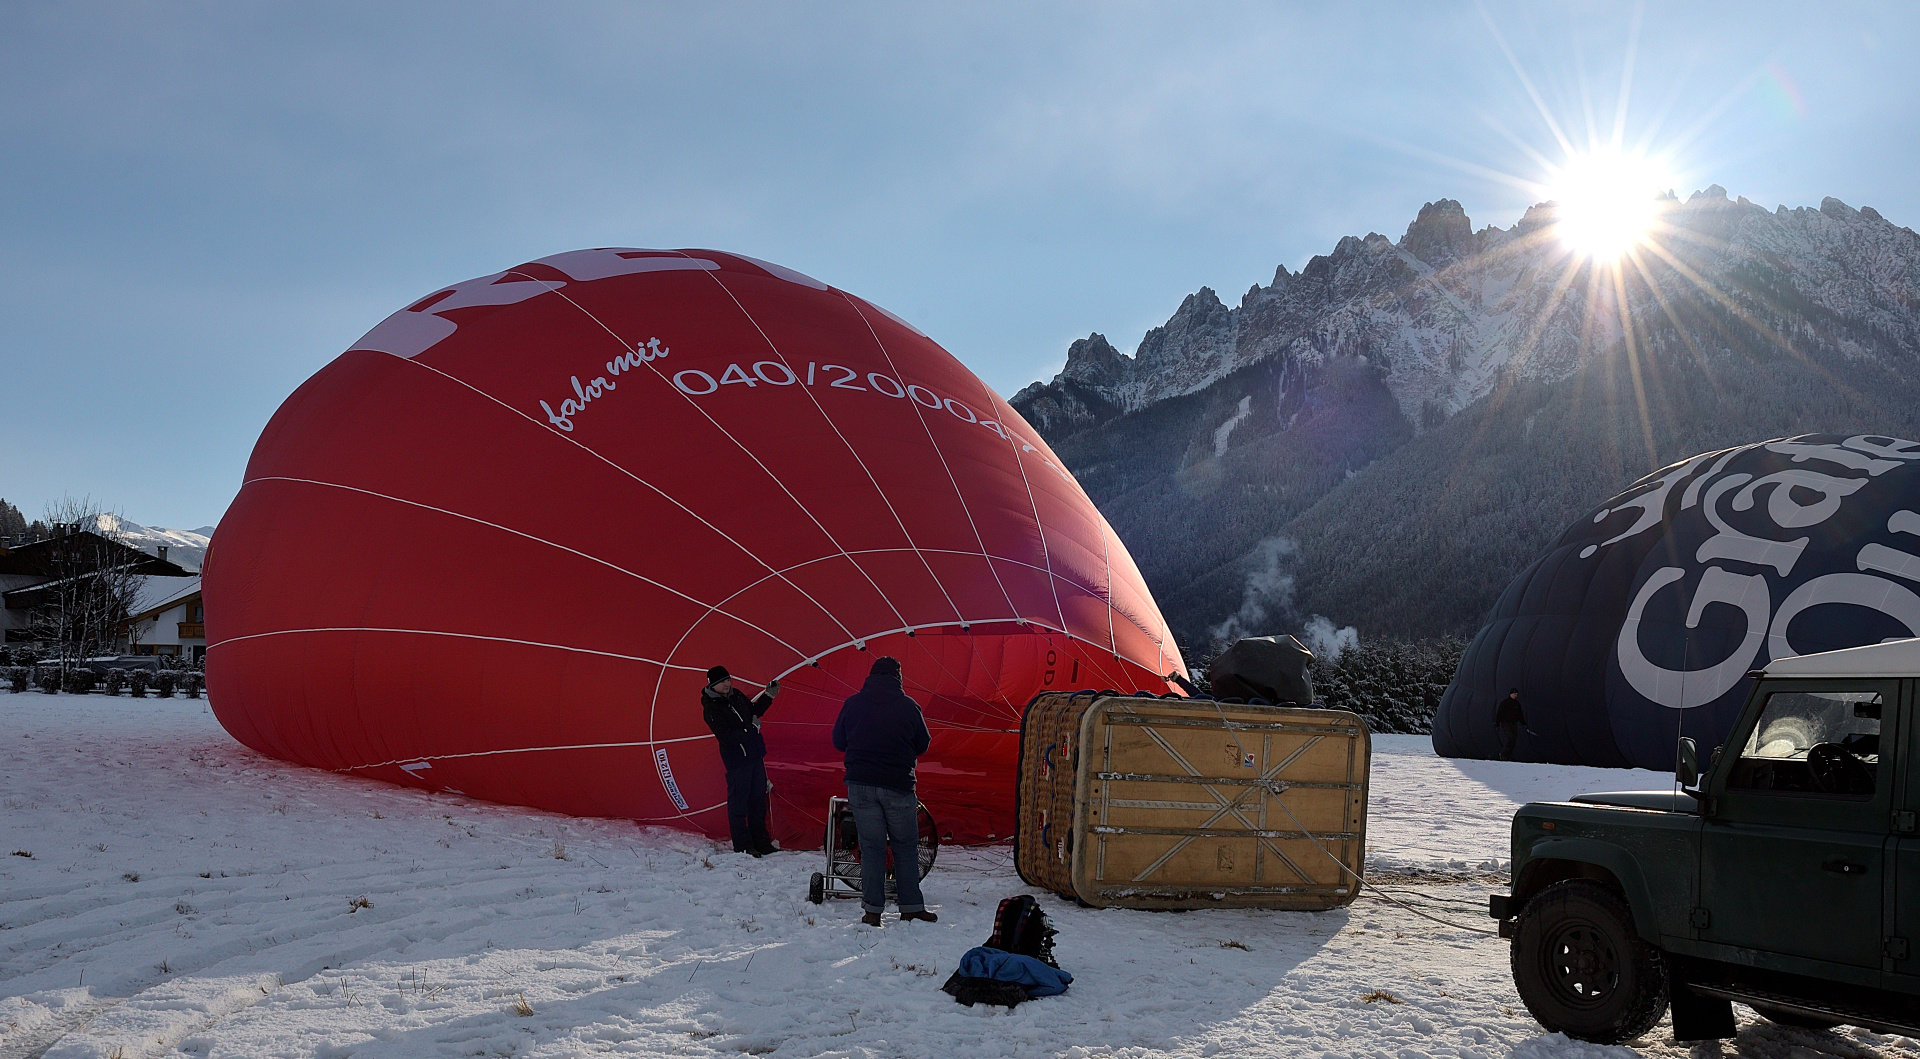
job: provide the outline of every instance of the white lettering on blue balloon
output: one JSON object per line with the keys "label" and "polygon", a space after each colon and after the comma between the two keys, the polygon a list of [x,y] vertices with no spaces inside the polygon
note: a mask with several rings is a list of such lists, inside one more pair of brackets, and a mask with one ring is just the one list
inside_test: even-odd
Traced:
{"label": "white lettering on blue balloon", "polygon": [[1758,565],[1772,566],[1782,576],[1788,575],[1811,539],[1804,536],[1792,541],[1780,541],[1769,538],[1757,538],[1732,528],[1718,510],[1718,503],[1721,497],[1751,480],[1751,475],[1737,473],[1717,481],[1707,489],[1702,508],[1703,515],[1716,530],[1716,534],[1702,543],[1695,553],[1696,562],[1704,563],[1718,559],[1726,559]]}
{"label": "white lettering on blue balloon", "polygon": [[1597,523],[1614,513],[1629,510],[1639,510],[1639,516],[1627,529],[1598,545],[1592,545],[1582,551],[1581,558],[1589,557],[1599,549],[1640,533],[1660,523],[1664,516],[1665,502],[1673,487],[1692,473],[1695,468],[1713,454],[1702,454],[1691,459],[1667,472],[1654,482],[1649,483],[1645,491],[1613,508],[1603,510],[1594,518]]}
{"label": "white lettering on blue balloon", "polygon": [[1733,688],[1750,669],[1767,637],[1771,606],[1770,595],[1764,574],[1739,575],[1716,566],[1706,569],[1687,611],[1686,628],[1697,628],[1705,607],[1717,603],[1733,605],[1745,613],[1746,623],[1742,642],[1728,657],[1714,665],[1696,670],[1672,670],[1647,660],[1638,643],[1643,612],[1651,598],[1663,588],[1685,577],[1684,569],[1666,566],[1650,577],[1637,594],[1619,634],[1616,651],[1623,676],[1636,691],[1649,700],[1672,708],[1687,709],[1711,702]]}
{"label": "white lettering on blue balloon", "polygon": [[[1693,561],[1703,564],[1726,562],[1768,568],[1780,577],[1789,576],[1810,544],[1810,535],[1781,539],[1754,535],[1732,526],[1720,505],[1724,499],[1735,513],[1754,510],[1765,492],[1767,520],[1782,530],[1804,530],[1827,522],[1874,477],[1920,460],[1920,443],[1884,436],[1858,435],[1839,444],[1786,441],[1767,443],[1764,448],[1799,463],[1815,462],[1846,474],[1795,466],[1756,479],[1748,473],[1721,474],[1734,458],[1760,445],[1699,455],[1646,483],[1640,493],[1595,517],[1597,522],[1618,511],[1639,510],[1639,517],[1624,532],[1582,550],[1581,558],[1663,523],[1666,498],[1677,484],[1687,480],[1680,507],[1687,510],[1697,502],[1715,533],[1696,548]],[[1706,565],[1687,608],[1685,628],[1696,629],[1707,606],[1721,603],[1740,609],[1746,621],[1740,644],[1720,662],[1697,669],[1670,669],[1648,660],[1640,645],[1645,609],[1658,593],[1684,579],[1687,570],[1672,565],[1655,571],[1637,592],[1616,641],[1616,658],[1629,685],[1646,699],[1672,708],[1689,709],[1712,702],[1734,688],[1762,657],[1777,660],[1798,655],[1788,636],[1794,621],[1807,610],[1829,603],[1875,610],[1920,636],[1920,595],[1879,573],[1920,583],[1920,556],[1872,542],[1863,545],[1854,560],[1859,572],[1828,573],[1797,586],[1774,609],[1766,573],[1737,573],[1718,565]],[[1902,509],[1888,518],[1888,531],[1920,536],[1920,513]],[[1703,475],[1695,472],[1710,458],[1715,462]]]}
{"label": "white lettering on blue balloon", "polygon": [[1920,596],[1892,581],[1866,573],[1831,573],[1810,580],[1791,591],[1774,616],[1767,646],[1773,659],[1793,657],[1800,653],[1789,644],[1788,632],[1793,620],[1806,610],[1825,604],[1848,604],[1878,611],[1903,624],[1910,635],[1920,635]]}
{"label": "white lettering on blue balloon", "polygon": [[1904,465],[1897,460],[1875,459],[1856,448],[1850,447],[1855,438],[1844,445],[1822,444],[1818,445],[1795,442],[1777,442],[1766,445],[1768,451],[1791,456],[1794,462],[1799,463],[1812,459],[1830,463],[1853,470],[1862,471],[1874,476]]}
{"label": "white lettering on blue balloon", "polygon": [[[1869,543],[1862,548],[1856,559],[1857,568],[1862,571],[1876,570],[1909,580],[1920,581],[1920,557],[1875,543]],[[1910,510],[1896,511],[1889,519],[1887,528],[1890,532],[1920,535],[1920,515]]]}
{"label": "white lettering on blue balloon", "polygon": [[[1868,484],[1866,479],[1835,477],[1806,469],[1788,469],[1762,477],[1743,488],[1735,497],[1732,506],[1735,511],[1750,510],[1754,505],[1758,489],[1772,487],[1766,511],[1774,523],[1782,528],[1797,529],[1822,523],[1838,511],[1843,500]],[[1795,489],[1818,493],[1822,499],[1813,504],[1802,504],[1792,496]]]}
{"label": "white lettering on blue balloon", "polygon": [[1920,460],[1920,442],[1878,435],[1857,435],[1846,440],[1843,445],[1847,448],[1884,458],[1906,461]]}

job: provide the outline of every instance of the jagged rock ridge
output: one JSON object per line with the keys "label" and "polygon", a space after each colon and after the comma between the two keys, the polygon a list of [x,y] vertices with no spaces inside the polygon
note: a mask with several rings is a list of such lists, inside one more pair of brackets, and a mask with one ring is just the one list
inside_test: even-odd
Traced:
{"label": "jagged rock ridge", "polygon": [[[1128,542],[1175,628],[1196,644],[1239,609],[1301,618],[1311,609],[1370,632],[1417,636],[1470,631],[1525,549],[1558,533],[1566,519],[1660,462],[1710,446],[1810,430],[1920,430],[1920,236],[1829,197],[1817,208],[1765,210],[1716,186],[1666,204],[1661,231],[1618,270],[1571,257],[1557,238],[1551,204],[1533,207],[1514,227],[1473,230],[1460,204],[1444,198],[1424,206],[1401,239],[1347,237],[1295,274],[1283,267],[1230,308],[1202,287],[1125,357],[1100,333],[1073,343],[1061,375],[1018,392],[1012,402],[1052,443]],[[1456,523],[1479,522],[1419,474],[1444,462],[1449,480],[1486,489],[1503,547],[1461,575],[1499,584],[1449,587],[1411,577],[1444,598],[1390,612],[1391,586],[1336,588],[1330,567],[1366,554],[1375,569],[1441,570],[1450,526],[1422,524],[1446,508]],[[1528,483],[1548,465],[1562,468],[1553,487]],[[1287,570],[1255,570],[1285,553]],[[1486,450],[1492,436],[1518,451]],[[1572,445],[1574,459],[1545,450]]]}

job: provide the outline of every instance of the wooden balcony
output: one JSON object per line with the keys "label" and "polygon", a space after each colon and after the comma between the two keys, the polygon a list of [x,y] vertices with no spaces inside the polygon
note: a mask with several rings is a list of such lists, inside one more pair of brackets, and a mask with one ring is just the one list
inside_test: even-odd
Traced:
{"label": "wooden balcony", "polygon": [[179,640],[196,639],[205,639],[204,622],[177,622]]}

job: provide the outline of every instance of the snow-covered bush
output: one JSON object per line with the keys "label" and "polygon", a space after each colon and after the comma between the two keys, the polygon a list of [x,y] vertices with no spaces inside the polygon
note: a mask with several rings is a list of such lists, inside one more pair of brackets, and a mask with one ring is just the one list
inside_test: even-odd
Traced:
{"label": "snow-covered bush", "polygon": [[[1392,641],[1363,641],[1346,647],[1332,659],[1316,657],[1308,670],[1318,706],[1348,710],[1362,716],[1373,731],[1384,733],[1423,734],[1431,732],[1432,720],[1468,641],[1456,637],[1406,642]],[[1206,672],[1212,657],[1188,657],[1195,683],[1204,691],[1208,683]]]}
{"label": "snow-covered bush", "polygon": [[18,643],[10,646],[0,645],[0,666],[21,666],[30,668],[43,657],[44,653],[40,645],[32,643]]}
{"label": "snow-covered bush", "polygon": [[126,670],[116,667],[106,669],[102,681],[104,693],[109,696],[118,696],[121,690],[125,687],[127,679]]}
{"label": "snow-covered bush", "polygon": [[1334,660],[1315,660],[1310,669],[1317,701],[1326,706],[1349,710],[1362,716],[1375,732],[1422,734],[1430,732],[1434,715],[1467,643],[1458,637],[1407,642],[1389,641],[1363,642],[1346,649]]}
{"label": "snow-covered bush", "polygon": [[129,676],[129,693],[132,698],[145,698],[151,681],[151,675],[145,670],[132,670]]}
{"label": "snow-covered bush", "polygon": [[205,679],[203,673],[198,670],[191,670],[183,673],[181,679],[181,683],[188,698],[198,699],[204,686]]}
{"label": "snow-covered bush", "polygon": [[34,671],[34,683],[43,692],[47,694],[56,694],[60,691],[61,683],[61,673],[57,667],[36,667]]}
{"label": "snow-covered bush", "polygon": [[0,679],[4,679],[12,693],[23,693],[28,690],[31,674],[30,667],[12,664],[0,672]]}
{"label": "snow-covered bush", "polygon": [[61,677],[61,689],[68,694],[86,694],[92,692],[97,680],[97,675],[92,670],[83,668],[68,669]]}
{"label": "snow-covered bush", "polygon": [[171,669],[161,669],[154,674],[153,686],[159,698],[169,698],[173,696],[178,684],[179,674]]}

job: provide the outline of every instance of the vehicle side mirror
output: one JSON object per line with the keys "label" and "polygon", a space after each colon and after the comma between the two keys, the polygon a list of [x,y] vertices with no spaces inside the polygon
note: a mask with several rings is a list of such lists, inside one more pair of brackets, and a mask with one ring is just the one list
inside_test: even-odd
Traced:
{"label": "vehicle side mirror", "polygon": [[1687,788],[1695,787],[1699,780],[1699,770],[1697,746],[1692,737],[1681,737],[1678,743],[1676,776],[1680,785]]}

